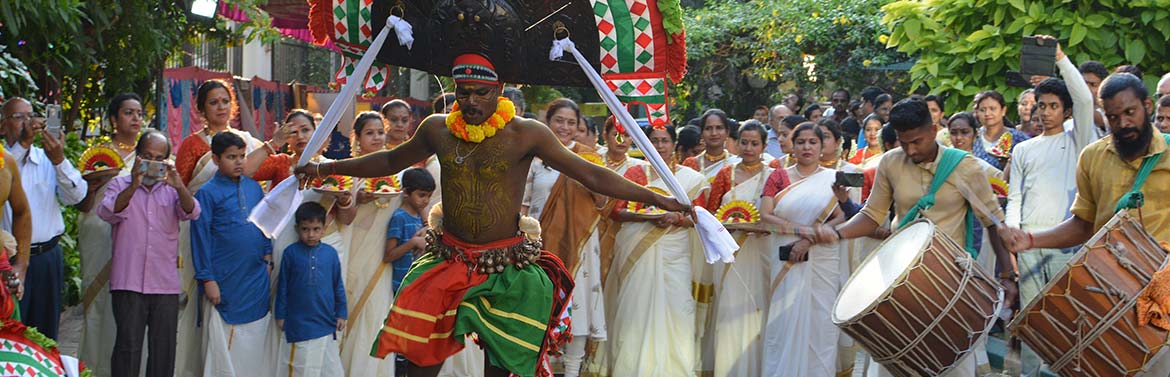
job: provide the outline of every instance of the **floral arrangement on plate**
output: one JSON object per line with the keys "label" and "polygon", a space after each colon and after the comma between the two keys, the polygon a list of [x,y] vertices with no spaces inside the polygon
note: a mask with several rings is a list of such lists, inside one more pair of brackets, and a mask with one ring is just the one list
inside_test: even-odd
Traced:
{"label": "floral arrangement on plate", "polygon": [[[630,201],[627,206],[627,211],[632,213],[641,217],[659,217],[666,214],[668,212],[648,204]],[[654,187],[649,187],[650,190],[661,195],[668,195],[664,190]]]}
{"label": "floral arrangement on plate", "polygon": [[371,178],[366,180],[364,189],[366,192],[380,196],[389,196],[398,195],[401,191],[401,185],[396,176],[384,176],[386,177]]}
{"label": "floral arrangement on plate", "polygon": [[756,206],[748,201],[737,200],[723,204],[716,213],[716,217],[724,224],[757,223],[760,221],[760,215]]}
{"label": "floral arrangement on plate", "polygon": [[1010,132],[1005,132],[998,140],[996,144],[988,153],[994,156],[1002,159],[1006,159],[1010,157],[1010,153],[1012,145],[1012,136]]}
{"label": "floral arrangement on plate", "polygon": [[994,193],[999,197],[1007,197],[1009,188],[1008,183],[1002,179],[995,177],[989,177],[989,182],[991,186]]}
{"label": "floral arrangement on plate", "polygon": [[116,151],[111,148],[104,146],[95,146],[87,149],[80,157],[78,163],[83,176],[110,170],[122,169],[125,165],[120,156]]}
{"label": "floral arrangement on plate", "polygon": [[313,181],[313,190],[318,192],[325,193],[339,194],[347,192],[352,188],[352,178],[348,176],[334,175],[327,176],[318,178]]}

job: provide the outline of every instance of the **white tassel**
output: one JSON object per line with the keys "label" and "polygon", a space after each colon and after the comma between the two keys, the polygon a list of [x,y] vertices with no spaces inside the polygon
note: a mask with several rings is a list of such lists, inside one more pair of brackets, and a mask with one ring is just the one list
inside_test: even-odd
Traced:
{"label": "white tassel", "polygon": [[394,29],[400,45],[405,46],[409,49],[412,49],[412,45],[414,40],[413,37],[412,25],[405,20],[396,16],[391,15],[387,21]]}
{"label": "white tassel", "polygon": [[532,217],[526,216],[522,216],[519,222],[518,226],[521,232],[523,232],[528,240],[532,242],[540,241],[542,229],[539,221]]}
{"label": "white tassel", "polygon": [[436,203],[432,208],[428,216],[428,226],[432,229],[436,231],[441,233],[443,230],[443,216],[442,203]]}

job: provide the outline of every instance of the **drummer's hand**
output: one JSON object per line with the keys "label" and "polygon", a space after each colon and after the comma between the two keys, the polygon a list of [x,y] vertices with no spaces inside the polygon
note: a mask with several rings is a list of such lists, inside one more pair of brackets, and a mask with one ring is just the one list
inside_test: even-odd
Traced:
{"label": "drummer's hand", "polygon": [[838,233],[833,226],[829,225],[821,225],[814,228],[815,236],[815,240],[817,244],[833,243],[839,241]]}
{"label": "drummer's hand", "polygon": [[1018,298],[1018,282],[1014,279],[1001,278],[999,281],[1004,290],[1004,309],[1012,310],[1016,301]]}
{"label": "drummer's hand", "polygon": [[883,240],[887,238],[891,235],[891,231],[889,226],[882,226],[874,230],[872,237],[876,239]]}
{"label": "drummer's hand", "polygon": [[812,245],[812,241],[804,239],[802,239],[794,243],[789,258],[789,262],[803,262],[807,261],[808,257],[808,251]]}
{"label": "drummer's hand", "polygon": [[1007,226],[1001,227],[996,229],[996,230],[1002,241],[1004,246],[1012,253],[1017,253],[1031,248],[1031,237],[1029,237],[1028,233],[1021,230],[1020,229]]}

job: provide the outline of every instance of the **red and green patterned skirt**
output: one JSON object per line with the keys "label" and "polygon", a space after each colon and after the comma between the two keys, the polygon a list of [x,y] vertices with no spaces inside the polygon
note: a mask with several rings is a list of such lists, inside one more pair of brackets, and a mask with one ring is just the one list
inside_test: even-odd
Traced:
{"label": "red and green patterned skirt", "polygon": [[[573,282],[562,262],[553,254],[543,251],[538,261],[521,268],[509,265],[503,272],[486,274],[475,271],[464,261],[444,259],[433,253],[427,253],[416,260],[403,280],[401,288],[371,352],[373,356],[382,358],[391,353],[399,353],[416,365],[425,366],[437,365],[463,349],[465,335],[475,334],[492,365],[520,376],[538,375],[538,366],[547,365],[547,354],[558,350],[560,346],[568,341],[571,333],[562,322],[568,309]],[[526,241],[521,236],[480,245],[467,243],[445,233],[441,242],[462,251],[468,260],[476,260],[480,251],[514,246]]]}

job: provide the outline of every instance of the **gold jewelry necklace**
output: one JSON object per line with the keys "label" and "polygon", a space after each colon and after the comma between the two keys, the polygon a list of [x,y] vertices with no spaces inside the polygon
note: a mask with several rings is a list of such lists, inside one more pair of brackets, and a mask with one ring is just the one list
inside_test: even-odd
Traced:
{"label": "gold jewelry necklace", "polygon": [[120,150],[127,152],[134,150],[135,146],[134,144],[123,144],[125,143],[115,141],[116,147]]}
{"label": "gold jewelry necklace", "polygon": [[615,161],[611,161],[608,154],[607,153],[605,157],[606,159],[606,163],[607,167],[614,168],[623,164],[628,160],[628,156],[627,155],[623,155],[623,157],[619,160]]}
{"label": "gold jewelry necklace", "polygon": [[709,153],[711,152],[704,152],[704,159],[708,161],[709,162],[716,162],[721,161],[726,158],[728,157],[729,152],[725,149],[722,154],[719,155],[714,157]]}
{"label": "gold jewelry necklace", "polygon": [[746,173],[751,174],[761,171],[764,165],[762,161],[757,161],[751,164],[747,163],[740,163],[739,165],[742,170]]}

